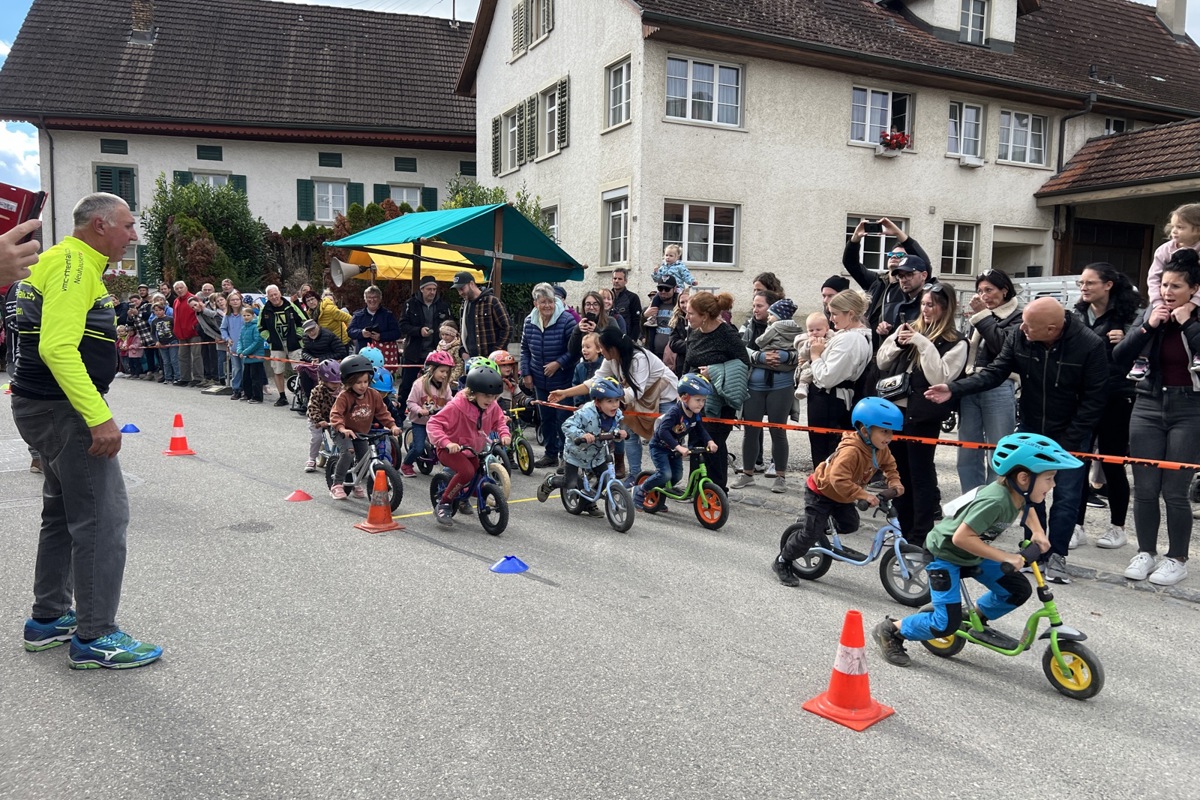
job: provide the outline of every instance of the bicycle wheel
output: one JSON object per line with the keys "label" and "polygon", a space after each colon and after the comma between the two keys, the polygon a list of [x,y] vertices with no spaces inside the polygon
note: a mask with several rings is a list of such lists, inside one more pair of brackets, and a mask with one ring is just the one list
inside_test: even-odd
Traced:
{"label": "bicycle wheel", "polygon": [[611,498],[607,499],[605,505],[605,515],[611,527],[618,532],[627,533],[633,525],[635,514],[632,497],[630,490],[618,481],[614,480],[609,485],[608,489],[611,493]]}
{"label": "bicycle wheel", "polygon": [[887,593],[900,604],[917,608],[930,602],[930,593],[925,569],[931,557],[924,550],[908,552],[901,554],[909,573],[908,579],[904,577],[893,548],[888,547],[880,560],[879,568],[880,578]]}
{"label": "bicycle wheel", "polygon": [[[451,478],[449,473],[443,471],[434,476],[429,485],[429,491],[431,506],[435,508],[440,502],[445,489]],[[451,517],[457,513],[457,503],[450,503]]]}
{"label": "bicycle wheel", "polygon": [[[810,551],[792,561],[792,568],[797,576],[809,580],[817,580],[828,572],[832,564],[832,559],[829,555]],[[780,552],[782,552],[785,544],[794,532],[802,531],[805,524],[803,520],[790,526],[781,534],[780,543]],[[827,536],[821,535],[818,541],[818,546],[829,548]]]}
{"label": "bicycle wheel", "polygon": [[522,438],[516,441],[513,448],[514,454],[513,459],[521,473],[527,476],[532,474],[534,470],[533,464],[535,460],[532,448],[526,440]]}
{"label": "bicycle wheel", "polygon": [[695,515],[702,526],[711,530],[720,529],[727,522],[729,511],[729,503],[724,491],[720,487],[710,483],[705,483],[694,500],[693,504]]}
{"label": "bicycle wheel", "polygon": [[1065,696],[1080,700],[1088,699],[1098,694],[1103,687],[1105,679],[1103,667],[1098,658],[1085,646],[1078,642],[1059,639],[1059,650],[1067,665],[1068,671],[1064,673],[1054,656],[1051,647],[1047,647],[1043,655],[1042,664],[1045,675],[1055,689]]}
{"label": "bicycle wheel", "polygon": [[405,428],[402,435],[404,453],[407,455],[412,449],[414,435],[413,428],[410,426]]}
{"label": "bicycle wheel", "polygon": [[489,461],[486,468],[489,476],[496,481],[506,500],[510,496],[511,486],[511,481],[509,473],[499,461]]}
{"label": "bicycle wheel", "polygon": [[478,516],[481,525],[488,534],[497,536],[504,532],[507,526],[509,515],[509,510],[507,501],[501,493],[498,486],[491,484],[484,484],[480,489]]}
{"label": "bicycle wheel", "polygon": [[587,503],[579,497],[577,493],[565,486],[560,488],[560,499],[564,508],[571,514],[577,516],[581,514]]}
{"label": "bicycle wheel", "polygon": [[336,470],[336,466],[339,458],[336,452],[327,458],[325,466],[325,473],[327,484],[327,488],[332,489],[335,483],[341,482],[335,474]]}
{"label": "bicycle wheel", "polygon": [[[656,512],[660,510],[665,503],[665,496],[656,490],[652,490],[647,495],[643,503],[643,508],[649,512]],[[642,471],[634,480],[634,486],[640,486],[655,473],[650,471]]]}
{"label": "bicycle wheel", "polygon": [[[967,639],[951,634],[920,642],[926,649],[933,654],[943,658],[949,658],[959,653],[967,645]],[[925,604],[918,609],[920,613],[933,612],[933,604]]]}
{"label": "bicycle wheel", "polygon": [[384,471],[389,487],[389,502],[391,510],[395,511],[401,504],[403,497],[403,482],[400,473],[388,461],[377,459],[371,464],[372,474],[379,470]]}
{"label": "bicycle wheel", "polygon": [[429,475],[432,471],[435,465],[438,463],[434,457],[419,456],[415,462],[417,469],[424,475]]}

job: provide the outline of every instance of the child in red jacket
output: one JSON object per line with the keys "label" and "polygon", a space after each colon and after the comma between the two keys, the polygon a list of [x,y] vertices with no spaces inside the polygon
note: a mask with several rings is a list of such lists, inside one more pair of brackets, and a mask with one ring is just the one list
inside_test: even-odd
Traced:
{"label": "child in red jacket", "polygon": [[[368,443],[364,435],[368,433],[375,421],[398,437],[402,432],[384,403],[382,394],[369,387],[374,373],[374,365],[362,355],[352,355],[342,360],[339,370],[344,388],[335,401],[329,416],[330,426],[334,431],[340,453],[334,475],[346,476],[354,463],[368,452]],[[336,482],[330,490],[331,497],[338,500],[347,499],[342,482]],[[366,497],[366,488],[356,484],[352,489],[355,497]]]}

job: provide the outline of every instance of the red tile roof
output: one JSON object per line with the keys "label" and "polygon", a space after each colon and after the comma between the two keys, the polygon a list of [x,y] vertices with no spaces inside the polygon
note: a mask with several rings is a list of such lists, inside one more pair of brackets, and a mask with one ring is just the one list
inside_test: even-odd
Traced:
{"label": "red tile roof", "polygon": [[154,0],[155,41],[152,45],[130,43],[131,0],[35,0],[0,72],[0,118],[35,120],[39,116],[125,119],[330,130],[442,133],[474,136],[474,102],[453,95],[453,86],[473,28],[468,22],[453,27],[447,19],[257,0]]}
{"label": "red tile roof", "polygon": [[1092,139],[1076,152],[1060,172],[1045,183],[1035,195],[1039,197],[1071,193],[1200,176],[1200,118]]}

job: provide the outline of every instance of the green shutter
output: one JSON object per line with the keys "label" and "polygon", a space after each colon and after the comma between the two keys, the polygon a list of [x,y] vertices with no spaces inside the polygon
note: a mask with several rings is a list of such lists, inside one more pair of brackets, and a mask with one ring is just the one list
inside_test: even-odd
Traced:
{"label": "green shutter", "polygon": [[114,193],[123,198],[126,202],[131,212],[136,212],[137,208],[136,195],[136,174],[133,168],[114,168],[115,189]]}
{"label": "green shutter", "polygon": [[146,270],[145,255],[147,251],[147,245],[138,244],[135,249],[135,254],[137,271],[137,275],[139,282],[146,282]]}
{"label": "green shutter", "polygon": [[390,186],[386,184],[374,184],[374,192],[373,196],[375,204],[381,203],[385,200],[389,199],[391,195]]}
{"label": "green shutter", "polygon": [[247,193],[247,180],[245,175],[230,175],[228,181],[234,190],[239,192],[245,196]]}
{"label": "green shutter", "polygon": [[115,168],[104,166],[98,166],[95,171],[96,179],[96,192],[114,193],[115,183]]}
{"label": "green shutter", "polygon": [[402,172],[417,172],[417,159],[414,157],[394,157],[394,165],[395,171]]}
{"label": "green shutter", "polygon": [[365,205],[364,200],[364,184],[360,183],[349,183],[347,191],[347,203],[348,207],[357,203],[360,207]]}
{"label": "green shutter", "polygon": [[465,161],[460,161],[459,175],[474,177],[477,175],[477,163],[474,161]]}
{"label": "green shutter", "polygon": [[569,145],[569,77],[561,80],[557,87],[557,130],[558,148],[563,149]]}
{"label": "green shutter", "polygon": [[[516,120],[517,124],[516,143],[517,166],[522,165],[526,162],[526,149],[524,145],[527,134],[527,129],[530,124],[536,125],[536,120],[528,120],[526,112],[526,103],[518,102],[516,110]],[[507,165],[511,167],[514,165]]]}
{"label": "green shutter", "polygon": [[100,152],[105,154],[128,155],[128,141],[123,139],[102,139],[100,141]]}
{"label": "green shutter", "polygon": [[421,205],[427,210],[437,210],[438,206],[438,191],[436,188],[428,187],[421,190]]}
{"label": "green shutter", "polygon": [[297,221],[311,221],[315,220],[315,188],[313,180],[303,179],[297,179]]}
{"label": "green shutter", "polygon": [[493,176],[499,175],[501,171],[501,118],[499,116],[492,118],[492,172]]}
{"label": "green shutter", "polygon": [[173,184],[180,186],[184,186],[193,183],[193,176],[191,172],[187,171],[174,171]]}
{"label": "green shutter", "polygon": [[197,145],[197,160],[223,161],[223,150],[222,146],[210,145]]}

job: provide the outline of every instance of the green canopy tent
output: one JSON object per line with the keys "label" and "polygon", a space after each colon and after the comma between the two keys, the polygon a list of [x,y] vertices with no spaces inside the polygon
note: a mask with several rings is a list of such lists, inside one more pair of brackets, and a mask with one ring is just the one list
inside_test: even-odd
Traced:
{"label": "green canopy tent", "polygon": [[462,267],[462,260],[422,256],[422,247],[454,251],[483,271],[495,291],[499,290],[501,278],[517,283],[554,282],[582,280],[585,267],[563,250],[509,203],[408,214],[336,241],[326,242],[325,246],[393,257],[397,245],[412,245],[412,279],[415,286],[420,280],[422,263]]}

